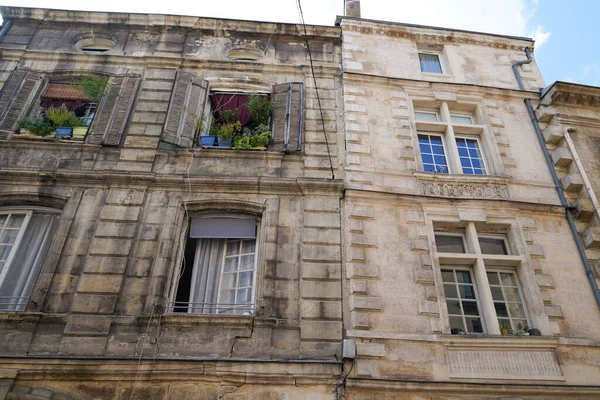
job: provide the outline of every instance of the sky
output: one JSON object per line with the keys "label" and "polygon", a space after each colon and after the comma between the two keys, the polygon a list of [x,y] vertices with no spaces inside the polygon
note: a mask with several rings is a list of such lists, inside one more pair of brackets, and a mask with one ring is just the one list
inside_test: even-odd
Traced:
{"label": "sky", "polygon": [[[547,85],[558,80],[596,86],[600,86],[600,43],[596,28],[597,18],[600,14],[600,0],[420,0],[416,1],[398,0],[361,0],[361,13],[363,18],[443,27],[518,36],[533,37],[536,41],[534,56]],[[51,8],[62,9],[172,14],[296,23],[300,21],[296,0],[199,0],[193,1],[175,0],[150,2],[137,0],[105,0],[97,2],[83,2],[79,0],[53,0]],[[343,15],[343,0],[300,0],[306,23],[333,26],[337,15]],[[3,6],[48,7],[48,0],[3,0]]]}

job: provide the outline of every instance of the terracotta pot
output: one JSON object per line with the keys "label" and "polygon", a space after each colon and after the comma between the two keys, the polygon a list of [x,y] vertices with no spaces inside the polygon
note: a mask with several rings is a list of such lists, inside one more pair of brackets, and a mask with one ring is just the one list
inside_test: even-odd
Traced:
{"label": "terracotta pot", "polygon": [[506,329],[502,329],[501,331],[501,335],[508,335],[508,330]]}

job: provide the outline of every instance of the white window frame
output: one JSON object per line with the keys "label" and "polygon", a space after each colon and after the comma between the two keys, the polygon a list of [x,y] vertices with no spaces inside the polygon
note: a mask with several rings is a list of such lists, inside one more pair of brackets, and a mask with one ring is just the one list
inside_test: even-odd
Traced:
{"label": "white window frame", "polygon": [[[461,232],[456,232],[440,230],[436,230],[434,236],[446,236],[461,237],[465,251],[464,253],[449,253],[452,254],[471,254],[470,251],[467,240],[466,239],[465,234]],[[437,248],[437,243],[436,245],[436,250]]]}
{"label": "white window frame", "polygon": [[21,244],[22,238],[27,228],[29,222],[33,213],[33,210],[13,209],[7,210],[0,210],[0,215],[25,214],[25,217],[15,240],[13,244],[9,255],[0,274],[0,287],[2,286],[10,268],[12,261],[17,250]]}
{"label": "white window frame", "polygon": [[[498,317],[495,310],[495,306],[490,285],[487,276],[487,272],[506,272],[514,275],[517,286],[521,304],[524,310],[527,326],[531,328],[531,320],[527,303],[522,290],[517,267],[510,267],[500,266],[495,263],[486,264],[490,258],[490,254],[482,254],[478,238],[504,239],[505,246],[508,254],[504,255],[493,255],[493,259],[513,262],[516,256],[511,253],[512,249],[507,235],[482,232],[477,232],[474,222],[468,222],[464,232],[450,232],[443,229],[434,229],[434,235],[433,240],[437,266],[440,272],[439,278],[443,289],[444,283],[441,274],[441,269],[451,269],[464,266],[465,258],[465,253],[438,253],[435,236],[462,236],[467,248],[471,249],[471,253],[466,253],[471,264],[466,266],[472,270],[472,278],[478,294],[478,308],[481,304],[480,313],[484,334],[500,334],[499,325],[499,319],[506,319],[512,322],[512,318]],[[439,258],[438,254],[443,254],[443,263]],[[446,308],[446,317],[450,318]],[[446,303],[445,294],[442,302]]]}
{"label": "white window frame", "polygon": [[436,55],[438,59],[438,61],[440,65],[441,73],[431,72],[422,71],[420,57],[419,58],[419,67],[421,71],[421,73],[428,74],[432,74],[437,75],[446,74],[447,72],[444,62],[443,57],[443,52],[441,51],[432,50],[428,50],[419,49],[418,54]]}
{"label": "white window frame", "polygon": [[[439,110],[429,109],[416,109],[414,110],[415,120],[423,122],[441,122],[441,118],[440,115]],[[419,120],[416,116],[418,114],[432,114],[436,117],[436,121]]]}
{"label": "white window frame", "polygon": [[[220,261],[221,265],[221,272],[216,285],[217,295],[217,300],[214,311],[206,312],[199,312],[194,310],[198,308],[207,308],[209,307],[194,306],[188,302],[187,305],[180,304],[176,301],[181,277],[186,244],[184,244],[177,263],[179,266],[175,271],[174,276],[176,280],[171,286],[170,300],[168,304],[168,312],[176,314],[209,315],[227,315],[250,316],[255,314],[256,308],[258,274],[259,246],[261,221],[257,217],[255,220],[255,228],[257,233],[255,239],[253,270],[252,293],[250,305],[248,306],[244,304],[234,305],[226,309],[233,312],[220,312],[219,307],[221,300],[221,287],[223,276],[227,242],[229,240],[247,240],[249,239],[227,238],[223,250],[223,254]],[[199,271],[198,264],[199,253],[196,248],[194,253],[189,294],[188,298],[194,298],[197,288],[193,283],[197,281],[197,275]],[[242,218],[249,217],[249,215],[232,213],[233,214],[209,214],[203,215],[200,217],[223,218]],[[186,242],[195,239],[188,236],[190,235],[189,228],[185,230]],[[188,308],[186,312],[174,311],[174,309]],[[239,309],[243,309],[243,313],[239,314],[234,311]]]}
{"label": "white window frame", "polygon": [[[469,274],[473,283],[473,289],[475,292],[476,296],[475,300],[477,307],[479,315],[478,316],[481,322],[482,328],[483,333],[470,332],[468,333],[475,334],[485,334],[487,331],[486,323],[480,301],[479,289],[475,278],[474,273],[472,266],[454,265],[448,265],[444,264],[440,266],[440,271],[444,269],[446,270],[461,271],[467,271]],[[466,327],[464,310],[461,316],[463,320],[463,326]],[[449,283],[442,280],[442,286]],[[444,293],[444,299],[447,305],[447,299]],[[459,299],[455,299],[459,301],[463,301],[462,300],[459,293]],[[454,282],[455,286],[459,286],[458,282]],[[452,317],[457,317],[457,315],[453,314]],[[448,311],[448,317],[450,318],[450,314]],[[474,301],[470,299],[466,299],[469,301]],[[456,254],[462,254],[461,252]],[[462,303],[461,305],[461,311],[462,309]]]}
{"label": "white window frame", "polygon": [[[476,124],[476,120],[474,115],[470,113],[462,112],[457,112],[451,111],[450,114],[450,123],[454,125],[474,125]],[[452,117],[466,117],[470,119],[472,121],[468,124],[466,124],[456,123],[452,121]]]}
{"label": "white window frame", "polygon": [[[489,167],[488,166],[480,137],[476,135],[455,134],[455,144],[458,153],[458,146],[456,143],[456,139],[465,139],[472,140],[476,141],[481,155],[481,162],[485,169],[485,173],[479,176],[485,176],[490,175]],[[464,176],[465,175],[473,176],[479,174],[466,174],[462,172]],[[461,166],[462,171],[462,165],[460,159],[460,154],[459,156],[458,162]]]}
{"label": "white window frame", "polygon": [[[441,133],[435,132],[420,131],[417,135],[417,143],[419,146],[418,137],[419,135],[434,136],[440,137],[442,142],[442,146],[444,151],[444,155],[446,159],[446,165],[449,171],[446,173],[434,171],[435,172],[427,171],[427,172],[431,173],[450,174],[454,173],[453,168],[449,159],[448,148],[446,141],[445,135]],[[421,151],[418,145],[421,164],[423,168],[423,160]]]}

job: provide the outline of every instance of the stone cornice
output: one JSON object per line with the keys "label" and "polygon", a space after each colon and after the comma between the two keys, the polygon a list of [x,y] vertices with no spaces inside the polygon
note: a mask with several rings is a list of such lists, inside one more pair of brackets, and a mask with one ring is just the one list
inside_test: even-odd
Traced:
{"label": "stone cornice", "polygon": [[347,32],[358,32],[362,34],[382,35],[390,37],[404,38],[418,42],[434,44],[467,44],[511,50],[524,51],[525,47],[533,48],[534,44],[533,40],[526,38],[490,34],[434,27],[414,25],[390,22],[359,19],[345,17],[337,19],[342,28],[342,33]]}
{"label": "stone cornice", "polygon": [[579,107],[584,106],[600,108],[600,87],[597,87],[557,81],[546,91],[542,97],[542,104],[547,105],[562,105]]}
{"label": "stone cornice", "polygon": [[[78,11],[2,6],[0,10],[3,19],[36,21],[50,23],[71,23],[110,25],[121,25],[131,27],[154,27],[185,28],[189,29],[210,31],[220,34],[231,32],[272,35],[284,35],[299,36],[303,35],[303,26],[296,24],[238,20],[173,15],[106,12]],[[336,27],[306,25],[307,35],[316,38],[320,41],[340,40],[340,29]]]}
{"label": "stone cornice", "polygon": [[18,182],[26,182],[32,184],[59,186],[106,187],[113,187],[134,188],[152,190],[167,190],[182,191],[191,189],[195,193],[240,193],[274,195],[303,195],[342,196],[343,184],[341,180],[309,178],[241,177],[237,176],[223,177],[192,177],[165,175],[150,173],[133,173],[114,171],[37,171],[15,169],[4,169],[0,174],[0,182],[7,184]]}

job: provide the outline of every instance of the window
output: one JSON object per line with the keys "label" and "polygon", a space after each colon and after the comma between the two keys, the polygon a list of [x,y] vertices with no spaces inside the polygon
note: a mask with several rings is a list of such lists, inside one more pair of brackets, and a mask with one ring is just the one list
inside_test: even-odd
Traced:
{"label": "window", "polygon": [[[221,136],[223,143],[228,135],[222,135],[211,126],[226,126],[226,131],[234,128],[237,135],[250,138],[258,132],[258,126],[250,121],[250,116],[245,105],[253,94],[259,98],[267,98],[271,100],[270,119],[270,137],[267,150],[290,153],[299,152],[302,148],[304,101],[304,84],[300,82],[279,83],[275,84],[229,78],[215,78],[208,80],[194,74],[179,70],[176,77],[161,139],[165,143],[181,147],[207,146],[212,148],[215,144],[215,139],[206,136]],[[220,147],[230,147],[232,144],[222,143]],[[245,146],[255,146],[251,139]],[[230,113],[238,110],[234,118]],[[238,119],[240,124],[236,127]]]}
{"label": "window", "polygon": [[252,315],[254,311],[254,302],[256,283],[257,245],[257,222],[255,218],[229,215],[230,216],[205,216],[192,218],[182,266],[175,280],[175,296],[170,308],[172,312],[178,312],[204,314],[221,314]]}
{"label": "window", "polygon": [[419,57],[421,72],[432,73],[437,73],[441,74],[444,73],[443,65],[441,60],[442,58],[440,53],[431,51],[419,51]]}
{"label": "window", "polygon": [[71,82],[59,81],[50,82],[41,94],[39,108],[34,112],[43,117],[45,110],[51,107],[59,107],[63,105],[77,117],[81,123],[88,127],[90,126],[95,115],[98,103],[92,100],[77,87],[77,80]]}
{"label": "window", "polygon": [[479,137],[483,131],[483,127],[475,125],[475,118],[473,114],[464,112],[450,112],[447,103],[443,102],[439,110],[423,109],[415,109],[414,114],[423,171],[429,172],[463,174],[474,175],[485,175],[489,173]]}
{"label": "window", "polygon": [[468,223],[465,230],[439,230],[434,233],[450,327],[452,333],[466,332],[475,333],[499,333],[499,326],[505,326],[517,331],[528,325],[528,319],[515,267],[521,260],[511,255],[508,241],[505,234],[478,232],[474,223]]}
{"label": "window", "polygon": [[24,311],[44,261],[58,223],[59,214],[47,211],[16,210],[0,210],[0,311]]}

